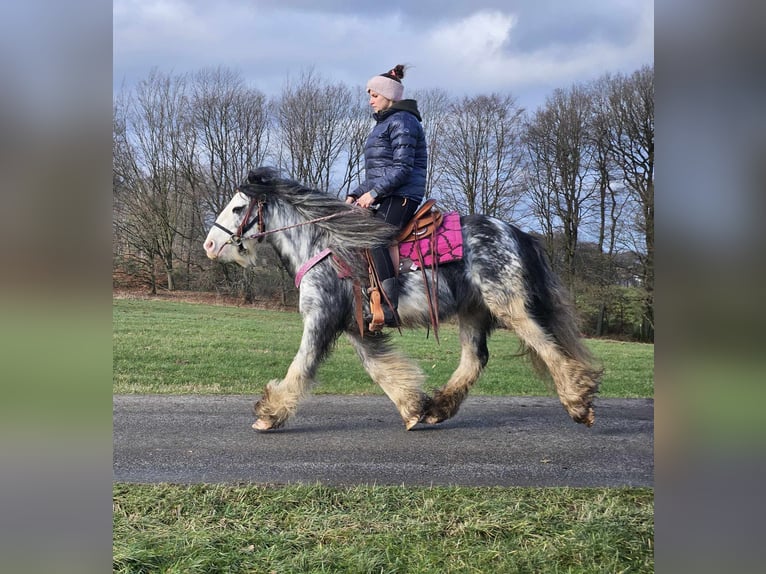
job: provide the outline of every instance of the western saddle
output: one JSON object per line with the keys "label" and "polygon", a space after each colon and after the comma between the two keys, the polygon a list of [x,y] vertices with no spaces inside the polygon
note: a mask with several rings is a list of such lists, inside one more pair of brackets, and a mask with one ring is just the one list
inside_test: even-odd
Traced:
{"label": "western saddle", "polygon": [[[436,205],[436,199],[429,199],[422,205],[395,238],[395,244],[411,241],[416,242],[419,268],[423,274],[425,291],[435,338],[438,343],[438,276],[437,272],[438,264],[435,255],[431,266],[431,278],[430,287],[426,276],[424,263],[419,241],[426,239],[431,240],[431,252],[435,254],[436,250],[436,233],[443,220],[443,215]],[[384,325],[383,299],[387,299],[385,303],[392,307],[380,285],[372,258],[368,250],[369,275],[370,281],[368,289],[371,315],[370,330],[378,330]],[[364,331],[360,312],[358,318],[360,326],[360,331]],[[400,266],[394,262],[398,273]]]}

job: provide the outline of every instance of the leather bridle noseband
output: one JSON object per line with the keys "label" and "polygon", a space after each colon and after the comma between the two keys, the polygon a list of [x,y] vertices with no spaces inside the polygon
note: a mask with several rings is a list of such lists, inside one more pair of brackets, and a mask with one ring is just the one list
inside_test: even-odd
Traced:
{"label": "leather bridle noseband", "polygon": [[[235,244],[241,253],[247,250],[242,241],[243,235],[249,231],[254,225],[258,224],[258,233],[256,236],[259,242],[263,240],[263,235],[265,230],[265,226],[263,220],[263,211],[265,203],[253,197],[250,201],[242,221],[235,232],[231,231],[217,222],[214,222],[214,226],[229,234],[229,239],[220,247],[219,252],[228,244]],[[251,221],[250,218],[256,204],[259,208],[256,215]]]}

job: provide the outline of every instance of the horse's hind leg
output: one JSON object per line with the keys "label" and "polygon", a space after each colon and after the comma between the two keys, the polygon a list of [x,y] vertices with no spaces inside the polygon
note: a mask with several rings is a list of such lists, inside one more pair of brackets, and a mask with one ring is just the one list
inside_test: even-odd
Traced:
{"label": "horse's hind leg", "polygon": [[425,377],[419,366],[395,350],[388,341],[388,335],[366,336],[362,338],[358,332],[350,331],[347,336],[356,349],[364,367],[374,382],[378,384],[395,405],[404,422],[406,429],[409,430],[422,420],[429,408],[431,399],[422,389]]}
{"label": "horse's hind leg", "polygon": [[459,365],[445,385],[434,393],[433,399],[424,422],[431,424],[439,423],[454,416],[473,385],[477,380],[488,361],[489,355],[487,344],[487,336],[491,327],[491,318],[488,313],[462,314],[459,320],[459,333],[461,345],[461,357]]}
{"label": "horse's hind leg", "polygon": [[527,310],[523,297],[511,295],[504,305],[490,305],[497,316],[506,326],[513,329],[520,338],[524,346],[530,353],[530,357],[536,370],[542,374],[546,371],[550,374],[561,402],[572,419],[589,427],[594,423],[595,418],[592,401],[597,390],[600,371],[590,365],[588,353],[577,336],[574,319],[568,316],[563,308],[559,308],[560,316],[550,321],[559,321],[552,335]]}

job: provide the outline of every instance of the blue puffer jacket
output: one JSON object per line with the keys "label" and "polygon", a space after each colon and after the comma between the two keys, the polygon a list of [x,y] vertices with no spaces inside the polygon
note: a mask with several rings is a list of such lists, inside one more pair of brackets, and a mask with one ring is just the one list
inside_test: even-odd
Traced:
{"label": "blue puffer jacket", "polygon": [[365,180],[351,195],[357,198],[367,192],[375,190],[379,199],[392,195],[405,197],[420,202],[425,195],[427,167],[427,148],[425,134],[421,124],[421,118],[415,100],[403,100],[394,103],[392,107],[373,116],[377,122],[365,143]]}

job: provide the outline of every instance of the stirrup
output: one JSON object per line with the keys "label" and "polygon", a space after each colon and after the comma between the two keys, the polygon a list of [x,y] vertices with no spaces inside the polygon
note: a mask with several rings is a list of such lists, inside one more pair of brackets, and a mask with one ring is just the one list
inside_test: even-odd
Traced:
{"label": "stirrup", "polygon": [[381,303],[381,297],[380,290],[376,288],[369,289],[370,294],[369,301],[371,317],[368,327],[371,332],[381,331],[385,325],[384,312]]}

